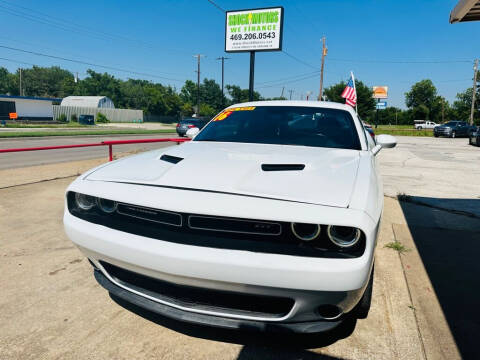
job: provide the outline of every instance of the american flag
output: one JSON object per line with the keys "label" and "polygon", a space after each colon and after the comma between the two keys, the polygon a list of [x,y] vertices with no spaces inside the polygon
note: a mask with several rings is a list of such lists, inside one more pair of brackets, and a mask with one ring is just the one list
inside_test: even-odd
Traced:
{"label": "american flag", "polygon": [[340,97],[345,98],[346,105],[347,104],[351,106],[354,107],[356,106],[357,98],[356,91],[354,83],[353,74],[352,74],[348,82],[346,87],[342,93]]}

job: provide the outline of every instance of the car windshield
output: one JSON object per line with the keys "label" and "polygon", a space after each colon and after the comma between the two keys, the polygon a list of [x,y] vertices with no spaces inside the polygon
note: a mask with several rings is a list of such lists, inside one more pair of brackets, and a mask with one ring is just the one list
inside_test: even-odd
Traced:
{"label": "car windshield", "polygon": [[448,122],[444,125],[449,126],[455,126],[460,122],[455,121],[451,121],[449,122]]}
{"label": "car windshield", "polygon": [[195,137],[195,141],[208,141],[231,142],[288,145],[352,149],[361,150],[360,142],[354,122],[349,112],[337,109],[310,107],[276,106],[258,106],[256,107],[242,107],[225,110],[218,115]]}

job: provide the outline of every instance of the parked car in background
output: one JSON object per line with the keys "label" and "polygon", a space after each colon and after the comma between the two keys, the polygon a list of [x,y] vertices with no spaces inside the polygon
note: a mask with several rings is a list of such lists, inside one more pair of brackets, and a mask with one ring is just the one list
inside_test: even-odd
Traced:
{"label": "parked car in background", "polygon": [[414,125],[415,129],[419,130],[428,129],[433,129],[437,126],[439,126],[439,124],[434,123],[436,122],[421,120],[414,120]]}
{"label": "parked car in background", "polygon": [[463,121],[450,121],[445,124],[441,125],[434,128],[434,136],[437,137],[442,136],[454,138],[457,137],[469,137],[472,132],[476,129],[474,126],[470,126],[467,122]]}
{"label": "parked car in background", "polygon": [[470,134],[469,139],[469,144],[471,145],[480,146],[480,125],[479,127],[475,127],[477,128]]}
{"label": "parked car in background", "polygon": [[176,130],[177,134],[181,137],[185,136],[186,132],[191,128],[196,128],[201,129],[207,124],[209,120],[194,118],[186,118],[177,123]]}
{"label": "parked car in background", "polygon": [[221,112],[201,131],[196,127],[188,129],[187,135],[192,141],[110,162],[79,176],[67,189],[64,222],[66,233],[91,261],[97,281],[115,297],[149,311],[185,322],[239,330],[247,330],[314,333],[331,330],[348,318],[365,318],[371,305],[375,249],[383,207],[383,189],[376,158],[381,149],[395,147],[396,139],[389,135],[377,135],[375,145],[351,106],[332,102],[282,101],[264,101],[233,105]]}

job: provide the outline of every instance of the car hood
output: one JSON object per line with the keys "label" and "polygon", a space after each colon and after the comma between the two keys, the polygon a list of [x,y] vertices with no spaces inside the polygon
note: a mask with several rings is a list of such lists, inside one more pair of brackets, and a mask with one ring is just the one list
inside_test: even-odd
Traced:
{"label": "car hood", "polygon": [[[339,207],[347,207],[354,187],[359,163],[359,150],[319,148],[298,146],[209,142],[193,141],[179,146],[165,148],[118,160],[94,171],[87,176],[86,180],[117,182],[200,190],[256,196],[291,201],[295,201]],[[268,171],[262,170],[262,164],[286,165],[299,164],[305,165],[304,170],[290,170]],[[176,164],[160,159],[162,155],[168,155],[183,159]]]}

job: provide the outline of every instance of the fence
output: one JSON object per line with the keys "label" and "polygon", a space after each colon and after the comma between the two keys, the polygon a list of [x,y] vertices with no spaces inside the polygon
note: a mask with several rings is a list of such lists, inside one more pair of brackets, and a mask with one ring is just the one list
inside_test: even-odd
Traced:
{"label": "fence", "polygon": [[60,115],[64,114],[69,122],[72,116],[72,115],[76,115],[77,119],[79,115],[94,115],[96,119],[98,113],[102,113],[104,115],[112,122],[143,122],[143,110],[119,109],[87,107],[67,106],[53,105],[53,119],[57,122]]}
{"label": "fence", "polygon": [[108,146],[109,150],[109,161],[113,161],[113,145],[131,144],[140,143],[168,142],[175,142],[178,144],[191,140],[188,138],[163,138],[159,139],[145,139],[123,140],[102,141],[98,143],[74,144],[70,145],[48,146],[44,147],[16,148],[0,149],[0,153],[22,152],[31,151],[38,151],[60,149],[76,148],[85,147]]}

